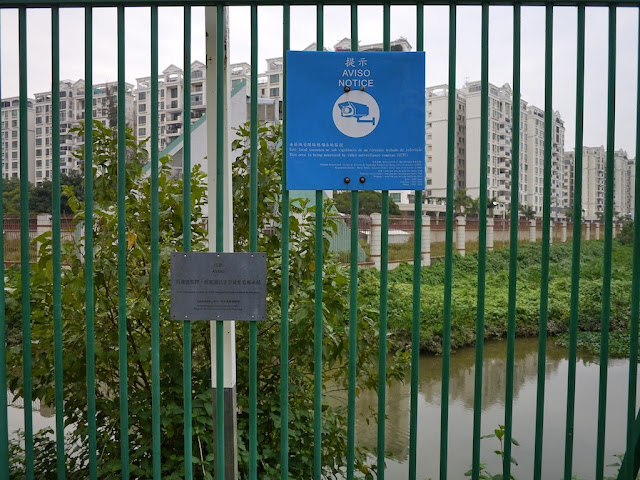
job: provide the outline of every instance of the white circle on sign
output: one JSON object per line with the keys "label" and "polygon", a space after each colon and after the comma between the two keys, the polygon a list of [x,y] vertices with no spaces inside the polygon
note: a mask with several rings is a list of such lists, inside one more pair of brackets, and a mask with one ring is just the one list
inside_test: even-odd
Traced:
{"label": "white circle on sign", "polygon": [[358,90],[343,93],[335,102],[332,113],[334,123],[340,132],[347,136],[354,138],[358,138],[363,137],[371,133],[378,126],[380,115],[380,110],[378,104],[374,98],[366,92]]}

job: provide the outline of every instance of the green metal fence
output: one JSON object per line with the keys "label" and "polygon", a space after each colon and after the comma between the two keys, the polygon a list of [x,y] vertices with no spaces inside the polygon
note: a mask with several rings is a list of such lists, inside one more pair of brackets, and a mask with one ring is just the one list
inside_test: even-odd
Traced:
{"label": "green metal fence", "polygon": [[[223,59],[223,9],[228,5],[250,5],[251,13],[251,99],[251,160],[250,251],[258,249],[257,212],[258,174],[257,166],[258,134],[257,112],[258,14],[261,5],[281,5],[283,9],[283,51],[290,49],[291,5],[315,5],[317,9],[317,48],[323,45],[324,5],[349,5],[351,9],[351,48],[358,49],[358,5],[382,4],[384,49],[390,50],[391,5],[409,4],[416,7],[418,51],[424,49],[424,5],[449,6],[449,91],[456,91],[456,26],[458,5],[482,5],[480,212],[487,209],[489,46],[489,8],[498,5],[513,7],[513,99],[521,98],[521,6],[545,8],[545,101],[544,198],[534,479],[542,479],[546,346],[547,339],[552,136],[552,70],[554,6],[576,6],[578,22],[577,52],[575,190],[571,296],[569,365],[564,480],[572,479],[576,385],[576,361],[579,302],[585,49],[585,10],[595,6],[609,8],[609,49],[605,229],[602,292],[600,379],[595,479],[603,480],[612,251],[616,60],[616,14],[640,7],[638,0],[572,0],[412,1],[405,0],[353,2],[278,1],[80,0],[2,0],[0,15],[5,8],[19,8],[20,106],[20,175],[23,192],[28,189],[27,100],[27,11],[37,7],[51,10],[52,111],[60,111],[60,10],[70,7],[85,8],[85,83],[92,86],[93,11],[98,6],[117,6],[118,105],[125,105],[125,6],[151,7],[151,171],[153,198],[151,204],[151,356],[153,393],[150,418],[153,425],[152,451],[154,479],[161,478],[162,420],[161,416],[159,339],[160,303],[159,291],[158,118],[158,9],[168,5],[184,7],[184,118],[190,118],[191,6],[204,5],[217,8],[218,59]],[[96,446],[96,390],[100,381],[95,372],[93,225],[93,159],[90,147],[85,156],[85,264],[87,418],[89,479],[99,478],[100,468]],[[448,478],[449,373],[451,356],[455,142],[455,95],[449,95],[446,232],[440,457],[440,479]],[[60,118],[53,114],[53,307],[51,312],[54,335],[57,478],[65,478],[63,354],[63,336],[61,312],[60,201]],[[513,419],[519,174],[520,101],[513,102],[513,169],[511,193],[507,357],[503,478],[509,478]],[[130,479],[127,368],[126,230],[125,175],[117,176],[118,235],[118,317],[119,339],[121,479]],[[632,295],[626,456],[619,478],[634,479],[640,465],[637,440],[640,430],[635,412],[640,286],[640,195],[636,195]],[[288,408],[289,396],[289,192],[282,191],[281,363],[280,478],[289,478]],[[358,286],[358,192],[352,194],[348,386],[348,415],[345,476],[354,479]],[[409,479],[418,478],[417,465],[418,362],[420,321],[420,240],[422,207],[418,202],[415,207],[409,444]],[[473,432],[472,477],[480,478],[480,454],[486,260],[486,217],[480,216],[478,257],[475,390]],[[322,359],[323,313],[322,242],[316,242],[314,345],[314,479],[322,476]],[[32,405],[31,319],[28,196],[21,195],[22,342],[25,405]],[[216,251],[223,250],[224,107],[224,63],[218,60],[216,72],[209,79],[217,83],[217,112],[208,116],[218,124],[217,145]],[[259,347],[257,323],[250,323],[249,406],[249,478],[256,478],[260,447],[257,405],[257,354]],[[191,323],[183,323],[184,458],[193,458],[191,363]],[[380,274],[380,339],[387,338],[389,192],[382,192],[382,268]],[[385,390],[387,342],[379,341],[378,478],[385,478]],[[190,204],[191,146],[190,123],[184,122],[184,251],[191,249]],[[7,405],[5,395],[0,395],[0,477],[9,479]],[[34,467],[32,410],[25,408],[25,448],[27,479],[40,478]],[[222,322],[217,322],[216,405],[224,406]],[[4,260],[0,263],[0,359],[7,356]],[[224,478],[225,463],[223,407],[216,410],[217,445],[215,453],[219,478]],[[124,172],[126,160],[124,108],[118,108],[118,172]],[[322,191],[316,192],[316,237],[322,238]],[[6,363],[0,361],[0,388],[7,389]],[[192,461],[184,461],[184,478],[194,478]],[[92,88],[85,88],[85,105],[92,105]],[[85,130],[85,145],[93,144],[92,129]],[[86,122],[92,122],[92,108],[86,108]],[[636,185],[640,184],[640,169],[636,163]],[[286,158],[283,158],[283,185],[286,178]]]}

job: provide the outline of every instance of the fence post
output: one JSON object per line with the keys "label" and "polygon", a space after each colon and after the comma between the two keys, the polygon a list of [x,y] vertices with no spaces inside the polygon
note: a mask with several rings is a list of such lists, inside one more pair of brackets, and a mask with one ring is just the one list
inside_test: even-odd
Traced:
{"label": "fence post", "polygon": [[567,241],[567,223],[566,221],[562,221],[561,224],[561,242],[564,243]]}
{"label": "fence post", "polygon": [[586,229],[585,238],[586,240],[590,240],[591,238],[591,223],[592,222],[588,221],[586,223]]}
{"label": "fence post", "polygon": [[[36,232],[38,237],[44,233],[52,231],[52,216],[49,214],[37,214],[37,227]],[[41,243],[37,241],[36,248],[36,261],[39,257],[39,254]]]}
{"label": "fence post", "polygon": [[465,228],[466,226],[466,217],[461,215],[457,217],[456,245],[457,252],[462,256],[465,256],[466,236]]}
{"label": "fence post", "polygon": [[494,218],[487,218],[487,225],[486,223],[487,229],[486,235],[487,237],[487,250],[489,251],[493,251],[494,249]]}
{"label": "fence post", "polygon": [[552,221],[550,222],[549,231],[549,243],[551,244],[553,243],[554,227],[554,222]]}
{"label": "fence post", "polygon": [[376,268],[380,270],[381,262],[381,213],[373,213],[370,215],[371,219],[370,258]]}
{"label": "fence post", "polygon": [[423,215],[422,220],[422,229],[421,236],[422,234],[421,249],[422,265],[427,266],[431,265],[430,258],[430,245],[431,241],[430,228],[430,215]]}
{"label": "fence post", "polygon": [[529,240],[531,243],[535,243],[537,239],[536,224],[537,220],[534,218],[535,219],[530,219],[529,236]]}
{"label": "fence post", "polygon": [[598,221],[595,225],[595,238],[596,240],[600,240],[600,224]]}

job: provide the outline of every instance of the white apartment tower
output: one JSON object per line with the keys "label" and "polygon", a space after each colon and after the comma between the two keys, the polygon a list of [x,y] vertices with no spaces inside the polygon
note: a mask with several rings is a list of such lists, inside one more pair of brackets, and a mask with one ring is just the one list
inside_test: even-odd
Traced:
{"label": "white apartment tower", "polygon": [[[81,162],[71,154],[84,141],[76,135],[71,133],[70,129],[79,125],[80,121],[84,121],[84,103],[85,85],[84,80],[73,81],[64,79],[60,84],[60,168],[62,175],[81,168]],[[51,91],[35,94],[36,125],[35,132],[35,168],[39,176],[36,180],[36,184],[40,183],[45,180],[50,180],[52,175],[52,125],[51,118],[53,113]]]}
{"label": "white apartment tower", "polygon": [[562,164],[562,182],[561,195],[562,205],[565,211],[573,209],[574,197],[574,184],[575,180],[574,167],[574,162],[575,158],[574,152],[565,152]]}
{"label": "white apartment tower", "polygon": [[[535,106],[530,106],[526,109],[528,114],[527,153],[525,163],[529,181],[525,182],[526,188],[525,203],[533,208],[537,214],[542,214],[543,208],[544,173],[545,131],[545,111]],[[560,116],[559,112],[554,112],[552,118],[551,174],[551,215],[555,218],[564,213],[565,208],[563,188],[564,183],[563,176],[565,170],[563,166],[564,156],[564,138],[565,132],[564,123]]]}
{"label": "white apartment tower", "polygon": [[635,165],[635,161],[628,158],[627,152],[622,149],[614,152],[614,215],[626,217],[633,215],[634,207]]}
{"label": "white apartment tower", "polygon": [[[83,139],[76,134],[69,132],[73,128],[78,126],[85,118],[85,80],[62,80],[60,84],[60,106],[59,110],[60,122],[60,173],[65,174],[82,169],[82,161],[73,156],[73,152],[78,146],[83,144]],[[52,118],[54,113],[52,109],[52,91],[35,94],[35,184],[39,185],[44,181],[52,179],[52,173],[53,151],[52,146]],[[107,82],[92,86],[92,112],[94,121],[99,121],[108,127],[115,127],[117,123],[118,99],[118,82]],[[134,104],[133,85],[125,83],[125,122],[129,127],[134,125]]]}
{"label": "white apartment tower", "polygon": [[[508,83],[499,88],[489,83],[488,134],[488,140],[487,189],[488,199],[495,199],[503,207],[498,207],[495,211],[500,212],[511,203],[511,175],[512,105],[512,91]],[[472,82],[466,84],[462,90],[466,98],[466,184],[467,194],[474,198],[478,198],[480,194],[481,117],[481,82]]]}
{"label": "white apartment tower", "polygon": [[[448,85],[438,85],[427,89],[426,97],[426,195],[429,203],[442,204],[446,198],[448,150],[448,114],[449,94]],[[463,93],[457,90],[455,107],[456,113],[455,138],[455,149],[454,190],[464,189],[466,184],[465,170],[466,166],[466,99]]]}
{"label": "white apartment tower", "polygon": [[594,221],[604,214],[605,195],[605,175],[606,153],[604,147],[583,147],[582,182],[582,200],[583,218],[586,220]]}
{"label": "white apartment tower", "polygon": [[[20,174],[20,100],[18,96],[10,98],[2,99],[1,104],[0,115],[1,137],[0,135],[2,158],[2,171],[5,178],[18,178]],[[34,166],[34,134],[35,126],[34,103],[32,99],[27,99],[27,121],[29,181],[33,183],[35,178]]]}
{"label": "white apartment tower", "polygon": [[[159,148],[164,149],[181,135],[183,131],[184,109],[184,71],[175,65],[171,65],[163,71],[158,80],[159,98],[158,112],[159,116]],[[142,77],[137,79],[136,94],[136,137],[139,142],[146,140],[150,136],[151,120],[151,77]],[[194,61],[191,66],[191,120],[192,124],[206,112],[206,67],[202,62]]]}

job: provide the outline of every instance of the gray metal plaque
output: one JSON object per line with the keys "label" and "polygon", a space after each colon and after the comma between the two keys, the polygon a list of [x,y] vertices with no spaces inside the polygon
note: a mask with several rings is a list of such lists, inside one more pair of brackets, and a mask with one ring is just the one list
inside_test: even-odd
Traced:
{"label": "gray metal plaque", "polygon": [[237,320],[246,321],[266,319],[266,253],[195,253],[173,252],[171,259],[171,320]]}

